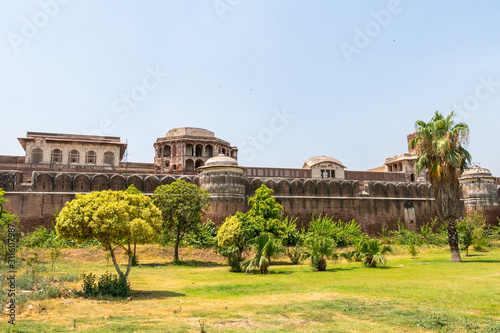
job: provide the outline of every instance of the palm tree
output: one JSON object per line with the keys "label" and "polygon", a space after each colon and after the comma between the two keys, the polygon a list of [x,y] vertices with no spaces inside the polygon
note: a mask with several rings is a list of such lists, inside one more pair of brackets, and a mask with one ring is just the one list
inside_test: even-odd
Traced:
{"label": "palm tree", "polygon": [[456,228],[456,221],[459,212],[460,196],[460,187],[458,179],[458,172],[464,172],[471,160],[470,153],[462,146],[468,143],[469,133],[469,127],[463,123],[455,124],[452,119],[454,114],[453,110],[446,118],[437,111],[428,123],[420,120],[415,123],[417,136],[409,144],[416,146],[417,156],[415,164],[415,169],[417,176],[422,170],[427,169],[427,175],[432,185],[433,196],[436,203],[438,214],[442,222],[446,222],[448,227],[448,239],[451,252],[451,262],[461,262],[459,250],[458,234]]}
{"label": "palm tree", "polygon": [[374,268],[380,266],[384,266],[386,262],[386,258],[383,256],[387,253],[393,253],[393,249],[388,245],[383,245],[379,240],[375,239],[370,239],[366,240],[363,240],[358,243],[356,247],[357,251],[357,257],[362,259],[363,263],[365,266]]}
{"label": "palm tree", "polygon": [[256,251],[254,255],[249,259],[245,260],[241,263],[241,267],[247,272],[251,271],[253,269],[259,269],[261,274],[269,274],[268,268],[269,268],[271,261],[271,257],[276,257],[284,251],[284,248],[281,243],[281,240],[277,239],[270,233],[263,233],[256,237],[249,242],[251,247]]}
{"label": "palm tree", "polygon": [[335,258],[335,259],[339,256],[334,252],[336,248],[336,243],[332,239],[314,234],[306,239],[305,243],[306,249],[304,252],[306,257],[311,259],[311,265],[318,271],[325,271],[327,264],[326,258]]}

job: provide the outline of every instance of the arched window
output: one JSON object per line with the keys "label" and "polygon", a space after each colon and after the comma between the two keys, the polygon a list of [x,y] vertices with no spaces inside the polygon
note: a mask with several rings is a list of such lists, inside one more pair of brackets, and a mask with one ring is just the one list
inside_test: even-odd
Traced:
{"label": "arched window", "polygon": [[203,166],[204,164],[202,160],[197,160],[195,166],[197,168]]}
{"label": "arched window", "polygon": [[206,153],[206,155],[209,157],[213,157],[213,149],[212,145],[208,145],[205,147]]}
{"label": "arched window", "polygon": [[388,172],[392,172],[392,165],[388,165]]}
{"label": "arched window", "polygon": [[88,151],[86,154],[85,164],[94,165],[96,164],[96,152],[94,151]]}
{"label": "arched window", "polygon": [[61,164],[62,162],[62,150],[58,149],[53,149],[51,153],[51,164]]}
{"label": "arched window", "polygon": [[104,153],[104,165],[110,166],[114,166],[115,162],[115,156],[113,152],[108,151]]}
{"label": "arched window", "polygon": [[167,145],[164,147],[164,151],[163,156],[166,157],[171,157],[171,146]]}
{"label": "arched window", "polygon": [[202,153],[203,149],[202,145],[196,145],[195,152],[195,156],[202,156]]}
{"label": "arched window", "polygon": [[186,146],[186,150],[185,155],[188,156],[193,156],[193,145],[191,144],[187,144]]}
{"label": "arched window", "polygon": [[32,156],[31,163],[35,164],[39,164],[43,162],[43,150],[40,148],[36,148],[32,150]]}
{"label": "arched window", "polygon": [[165,162],[165,167],[168,168],[170,167],[170,162],[171,161],[167,160]]}
{"label": "arched window", "polygon": [[224,155],[226,155],[226,149],[224,148],[222,148],[221,153]]}
{"label": "arched window", "polygon": [[80,162],[80,153],[76,150],[71,150],[69,153],[69,160],[68,158],[69,164],[79,164]]}
{"label": "arched window", "polygon": [[189,159],[187,160],[186,161],[185,166],[185,170],[188,171],[193,171],[194,169],[194,164],[193,160]]}

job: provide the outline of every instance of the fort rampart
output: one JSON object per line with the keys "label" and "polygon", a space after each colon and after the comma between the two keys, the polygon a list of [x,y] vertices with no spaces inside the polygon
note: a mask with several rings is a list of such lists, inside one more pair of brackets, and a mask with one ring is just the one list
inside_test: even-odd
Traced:
{"label": "fort rampart", "polygon": [[[121,174],[33,172],[31,187],[28,191],[15,191],[22,179],[18,172],[0,172],[0,186],[8,191],[6,197],[9,201],[4,208],[20,216],[22,223],[22,229],[26,231],[40,225],[50,227],[55,213],[61,210],[65,203],[73,199],[76,193],[110,189],[115,190],[123,190],[132,185],[147,194],[151,194],[157,186],[171,183],[178,179],[182,179],[208,189],[213,194],[212,203],[207,215],[217,223],[222,223],[226,217],[240,210],[247,210],[246,199],[254,194],[255,190],[263,184],[274,190],[274,195],[283,206],[285,216],[297,217],[299,226],[307,225],[313,215],[332,215],[337,219],[348,220],[355,219],[362,227],[365,232],[376,234],[384,225],[395,230],[398,219],[405,223],[407,228],[416,230],[421,224],[435,217],[436,213],[428,184],[371,182],[365,181],[362,186],[356,181],[323,180],[319,179],[253,178],[243,177],[238,180],[221,174],[216,178],[207,179],[197,176],[184,176],[140,174],[128,175]],[[244,187],[245,198],[231,195],[234,186]]]}

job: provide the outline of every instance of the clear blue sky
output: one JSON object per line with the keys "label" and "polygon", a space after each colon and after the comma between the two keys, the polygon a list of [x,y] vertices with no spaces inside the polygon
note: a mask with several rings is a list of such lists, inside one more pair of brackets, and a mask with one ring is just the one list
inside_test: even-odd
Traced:
{"label": "clear blue sky", "polygon": [[365,170],[382,165],[386,158],[406,151],[406,135],[414,130],[415,119],[429,120],[436,109],[446,114],[453,109],[460,110],[460,118],[471,127],[470,151],[474,160],[500,177],[500,158],[498,143],[500,92],[500,1],[372,1],[222,0],[184,1],[72,0],[0,1],[0,97],[1,123],[1,155],[24,155],[17,138],[31,131],[90,134],[97,133],[121,137],[129,143],[129,161],[153,162],[153,142],[172,128],[186,126],[205,128],[240,148],[240,165],[251,166],[300,167],[309,156],[326,155],[340,159],[350,170]]}

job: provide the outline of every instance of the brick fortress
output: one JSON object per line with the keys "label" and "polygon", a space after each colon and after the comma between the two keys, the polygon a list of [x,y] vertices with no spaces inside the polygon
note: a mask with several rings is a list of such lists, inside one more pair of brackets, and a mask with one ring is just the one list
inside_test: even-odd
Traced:
{"label": "brick fortress", "polygon": [[[227,142],[215,137],[214,133],[205,129],[185,127],[170,130],[165,137],[158,138],[154,144],[155,154],[153,163],[131,163],[122,161],[127,145],[115,137],[76,135],[30,132],[19,140],[25,151],[25,156],[0,156],[0,187],[7,191],[6,197],[9,201],[4,208],[21,217],[21,229],[26,231],[41,224],[50,227],[54,215],[78,193],[110,189],[123,190],[132,184],[148,195],[153,193],[156,187],[180,179],[193,183],[210,192],[212,202],[207,215],[217,223],[222,223],[226,217],[238,211],[247,209],[247,199],[263,184],[274,190],[276,198],[284,206],[284,215],[298,218],[299,225],[307,223],[312,215],[327,214],[343,220],[355,219],[367,233],[376,234],[384,225],[395,230],[398,219],[402,221],[409,230],[417,230],[423,222],[427,222],[436,215],[430,188],[423,175],[414,175],[415,150],[410,146],[408,152],[386,159],[384,166],[366,171],[347,170],[343,163],[332,157],[318,156],[307,159],[301,168],[267,168],[239,166],[237,160],[238,149]],[[461,179],[463,194],[463,213],[475,209],[482,210],[490,224],[496,224],[500,213],[499,203],[500,181],[485,169],[474,167],[464,173]],[[408,143],[414,135],[408,135]]]}

